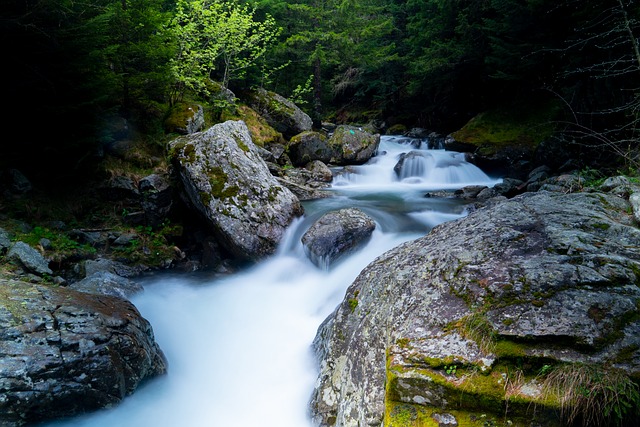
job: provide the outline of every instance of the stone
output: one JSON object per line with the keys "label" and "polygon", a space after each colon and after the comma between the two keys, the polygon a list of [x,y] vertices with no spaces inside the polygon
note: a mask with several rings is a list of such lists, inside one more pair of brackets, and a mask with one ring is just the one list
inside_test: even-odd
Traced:
{"label": "stone", "polygon": [[260,88],[250,94],[248,98],[251,107],[263,117],[264,117],[269,125],[282,134],[287,139],[303,132],[311,131],[313,122],[309,115],[304,112],[293,102],[276,93]]}
{"label": "stone", "polygon": [[332,158],[334,153],[330,146],[326,135],[319,132],[308,131],[300,134],[296,135],[290,139],[288,151],[289,151],[289,156],[294,166],[303,166],[312,161],[318,160],[324,163],[328,163]]}
{"label": "stone", "polygon": [[[630,213],[630,202],[611,194],[594,192],[565,194],[545,191],[520,195],[471,212],[468,216],[436,226],[429,234],[388,251],[364,269],[347,290],[343,302],[319,328],[313,346],[318,357],[319,374],[311,403],[312,418],[319,425],[393,425],[385,406],[394,402],[429,409],[442,413],[450,410],[503,415],[506,406],[510,413],[546,425],[557,425],[561,403],[545,394],[539,367],[594,367],[603,376],[630,380],[640,375],[640,231]],[[518,382],[511,376],[519,369],[523,380]],[[513,365],[514,359],[523,361],[520,367]]]}
{"label": "stone", "polygon": [[372,134],[359,127],[344,125],[339,125],[329,139],[329,144],[334,153],[332,163],[339,165],[364,164],[374,156],[377,151],[380,141],[380,134]]}
{"label": "stone", "polygon": [[297,197],[271,174],[252,141],[246,124],[241,121],[228,121],[214,126],[206,131],[181,137],[172,141],[169,146],[170,154],[191,207],[204,217],[223,247],[230,253],[244,260],[254,261],[274,253],[289,224],[304,212]]}
{"label": "stone", "polygon": [[69,288],[79,291],[89,293],[116,296],[121,298],[128,299],[144,290],[140,284],[129,279],[107,271],[99,271],[91,274],[81,280],[70,285]]}
{"label": "stone", "polygon": [[19,241],[12,245],[7,254],[7,258],[18,263],[27,270],[41,276],[46,275],[52,275],[53,271],[48,266],[49,262],[36,250],[24,242]]}
{"label": "stone", "polygon": [[315,222],[304,234],[301,239],[305,251],[310,259],[316,266],[327,269],[345,255],[352,253],[367,243],[376,226],[375,221],[369,216],[357,208],[347,208],[326,213]]}
{"label": "stone", "polygon": [[146,380],[165,373],[167,369],[166,359],[155,341],[152,328],[131,303],[120,298],[102,295],[93,295],[65,288],[30,284],[17,281],[0,279],[0,386],[0,426],[20,426],[79,414],[115,405],[132,393]]}

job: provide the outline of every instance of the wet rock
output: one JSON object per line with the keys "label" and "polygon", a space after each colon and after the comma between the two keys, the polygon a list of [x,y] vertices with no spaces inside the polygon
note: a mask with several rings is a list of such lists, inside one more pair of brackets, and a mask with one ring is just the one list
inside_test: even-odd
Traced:
{"label": "wet rock", "polygon": [[319,267],[327,269],[342,257],[355,251],[363,246],[370,238],[375,228],[375,221],[361,210],[354,208],[347,208],[327,213],[317,220],[302,237],[302,242],[306,252],[313,263]]}
{"label": "wet rock", "polygon": [[178,138],[170,143],[170,153],[189,201],[193,208],[205,218],[222,245],[232,254],[246,260],[257,260],[274,252],[286,229],[293,219],[302,214],[303,210],[297,197],[288,189],[282,186],[271,173],[253,144],[246,123],[239,121],[228,121],[212,127],[206,131]]}
{"label": "wet rock", "polygon": [[26,284],[22,282],[0,279],[0,386],[0,426],[19,426],[77,414],[112,406],[134,391],[144,380],[165,373],[167,368],[165,357],[155,341],[151,327],[131,303],[116,297],[93,295],[65,288]]}
{"label": "wet rock", "polygon": [[[640,288],[640,232],[629,212],[629,202],[610,193],[527,193],[474,211],[464,218],[438,225],[427,236],[394,248],[366,267],[347,290],[344,300],[319,329],[313,344],[319,359],[320,372],[311,405],[314,421],[320,425],[392,425],[385,404],[405,404],[434,411],[495,411],[504,416],[504,409],[544,425],[557,425],[560,402],[544,392],[539,367],[574,366],[578,373],[584,365],[601,370],[599,375],[626,378],[640,376]],[[523,360],[522,382],[506,384],[514,369],[513,360]]]}
{"label": "wet rock", "polygon": [[24,242],[19,241],[12,245],[7,254],[7,258],[18,263],[28,271],[37,274],[41,276],[46,275],[50,275],[54,274],[48,265],[50,263],[36,250]]}
{"label": "wet rock", "polygon": [[380,141],[380,134],[372,134],[359,127],[342,125],[337,127],[329,140],[329,144],[334,153],[332,162],[338,165],[361,164],[366,163],[377,151]]}

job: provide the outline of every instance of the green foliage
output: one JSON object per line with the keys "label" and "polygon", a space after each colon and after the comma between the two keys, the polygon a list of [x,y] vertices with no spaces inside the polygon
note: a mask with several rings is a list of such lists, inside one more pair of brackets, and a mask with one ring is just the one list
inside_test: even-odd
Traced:
{"label": "green foliage", "polygon": [[230,0],[178,0],[175,15],[169,28],[169,33],[176,41],[178,47],[176,56],[170,62],[171,71],[176,83],[171,99],[172,103],[180,100],[187,89],[208,96],[207,80],[220,68],[222,85],[226,88],[232,79],[241,77],[247,68],[255,64],[257,60],[265,54],[269,46],[274,42],[280,31],[272,17],[267,15],[260,21],[256,19],[255,8]]}
{"label": "green foliage", "polygon": [[[63,232],[52,230],[48,228],[40,226],[36,226],[29,232],[24,232],[16,233],[14,240],[18,241],[22,241],[33,247],[40,248],[54,261],[60,261],[70,256],[88,256],[96,253],[96,249],[87,244],[83,244],[73,239]],[[50,245],[50,249],[42,248],[41,243],[42,239],[48,240]]]}
{"label": "green foliage", "polygon": [[155,266],[159,265],[165,261],[173,259],[175,255],[174,249],[170,242],[173,237],[181,235],[182,231],[182,227],[176,224],[172,224],[167,221],[158,229],[154,229],[149,226],[137,226],[135,229],[136,238],[131,240],[127,246],[120,248],[113,248],[114,253],[125,257],[134,262],[142,262],[148,265]]}

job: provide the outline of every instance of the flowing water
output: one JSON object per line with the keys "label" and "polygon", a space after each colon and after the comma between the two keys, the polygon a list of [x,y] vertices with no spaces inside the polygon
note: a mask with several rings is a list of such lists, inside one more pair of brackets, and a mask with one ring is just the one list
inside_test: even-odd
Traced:
{"label": "flowing water", "polygon": [[[500,181],[487,176],[458,153],[426,149],[421,141],[397,137],[383,136],[378,155],[365,165],[335,170],[336,177],[331,188],[336,197],[305,203],[305,216],[292,224],[277,254],[244,271],[222,278],[203,275],[161,275],[143,280],[145,291],[132,301],[152,324],[156,338],[169,361],[169,373],[148,383],[115,408],[68,420],[46,424],[50,426],[125,427],[130,426],[181,427],[309,427],[308,404],[317,372],[311,344],[318,327],[342,300],[345,290],[367,264],[386,251],[401,243],[425,235],[435,224],[465,216],[465,208],[461,201],[451,197],[443,197],[442,191],[457,189],[466,185],[493,185]],[[376,219],[377,227],[366,247],[326,270],[315,267],[305,256],[300,239],[307,228],[323,213],[345,207],[358,207]],[[393,171],[399,159],[408,152],[401,169]],[[437,196],[425,197],[437,191]]]}

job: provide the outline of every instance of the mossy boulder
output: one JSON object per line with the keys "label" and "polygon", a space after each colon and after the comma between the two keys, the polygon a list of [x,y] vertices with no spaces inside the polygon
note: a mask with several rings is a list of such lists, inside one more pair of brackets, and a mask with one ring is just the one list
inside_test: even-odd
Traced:
{"label": "mossy boulder", "polygon": [[303,166],[312,161],[320,161],[327,164],[332,158],[334,153],[329,144],[327,136],[323,133],[311,131],[307,131],[294,136],[290,139],[288,148],[289,156],[294,166]]}
{"label": "mossy boulder", "polygon": [[380,135],[371,133],[360,127],[344,125],[339,125],[329,139],[329,145],[333,152],[332,162],[339,165],[361,164],[365,163],[373,157],[377,151],[380,141]]}
{"label": "mossy boulder", "polygon": [[[347,291],[342,303],[320,328],[313,344],[319,358],[320,373],[312,401],[312,413],[318,425],[395,425],[418,426],[436,413],[452,415],[461,424],[484,415],[512,420],[535,419],[539,425],[552,426],[566,421],[567,414],[575,407],[579,417],[588,417],[578,400],[565,400],[566,393],[577,388],[606,402],[607,409],[622,421],[639,414],[640,400],[637,383],[640,375],[640,235],[627,200],[608,193],[537,193],[527,193],[475,211],[464,218],[436,226],[428,235],[387,252],[363,270]],[[615,389],[625,397],[620,405],[607,399],[605,389]],[[565,385],[553,387],[553,372],[573,372],[565,375]],[[397,414],[415,414],[404,425],[393,416]]]}
{"label": "mossy boulder", "polygon": [[261,88],[247,94],[247,101],[250,107],[261,115],[266,120],[269,125],[282,134],[287,139],[299,133],[311,130],[312,126],[312,119],[293,102],[276,93]]}
{"label": "mossy boulder", "polygon": [[263,148],[267,147],[271,144],[283,143],[283,135],[272,127],[265,118],[260,115],[254,110],[248,106],[244,105],[239,105],[235,110],[234,115],[227,112],[223,113],[223,121],[234,120],[239,120],[244,121],[248,128],[253,142],[258,146]]}
{"label": "mossy boulder", "polygon": [[169,152],[184,188],[185,194],[192,207],[204,217],[223,247],[233,255],[245,260],[257,260],[274,252],[286,229],[293,219],[302,214],[303,210],[297,197],[278,182],[270,172],[252,140],[246,124],[241,121],[229,121],[216,125],[203,132],[178,138],[169,143]]}
{"label": "mossy boulder", "polygon": [[180,103],[171,108],[164,123],[165,132],[169,133],[188,134],[200,131],[204,128],[205,123],[204,116],[204,110],[202,106],[191,103]]}
{"label": "mossy boulder", "polygon": [[550,140],[556,129],[556,123],[560,113],[560,106],[555,102],[537,102],[537,103],[518,105],[508,109],[500,109],[485,111],[474,117],[459,130],[453,133],[445,140],[445,148],[455,151],[467,152],[472,154],[471,160],[483,168],[503,171],[510,176],[516,177],[521,169],[525,168],[524,174],[528,172],[526,168],[534,158],[539,145],[544,142]]}

